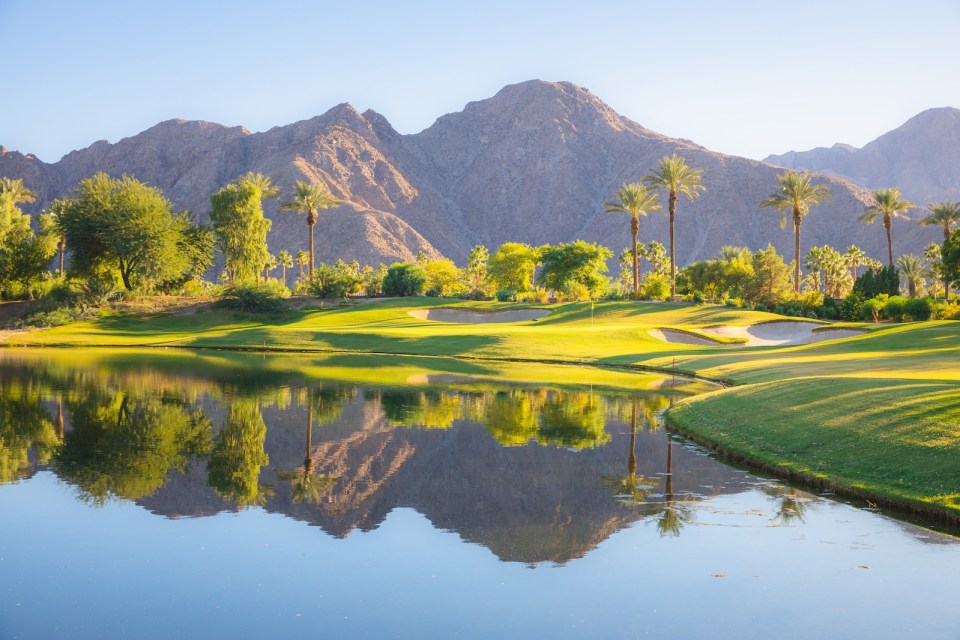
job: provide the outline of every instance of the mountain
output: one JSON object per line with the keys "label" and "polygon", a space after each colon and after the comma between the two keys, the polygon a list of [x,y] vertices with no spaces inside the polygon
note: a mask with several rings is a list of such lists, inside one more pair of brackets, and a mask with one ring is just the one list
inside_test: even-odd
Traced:
{"label": "mountain", "polygon": [[[318,260],[357,259],[364,264],[409,259],[420,250],[430,256],[445,255],[463,264],[472,245],[484,244],[493,249],[508,240],[538,244],[584,239],[601,243],[618,252],[630,244],[626,216],[604,214],[603,205],[623,183],[640,179],[666,154],[682,153],[690,165],[702,168],[707,191],[697,202],[680,201],[677,219],[677,256],[679,264],[716,256],[722,245],[745,245],[755,250],[772,241],[781,253],[792,254],[792,232],[779,229],[777,215],[756,205],[776,188],[778,168],[766,163],[715,153],[686,140],[667,138],[621,116],[586,89],[567,82],[530,81],[506,87],[489,99],[469,103],[461,112],[445,115],[421,133],[401,136],[382,115],[342,104],[317,117],[260,133],[205,122],[171,120],[113,144],[101,141],[50,164],[6,150],[0,155],[0,175],[22,178],[42,195],[30,210],[35,212],[72,188],[79,179],[101,169],[115,176],[126,172],[160,188],[178,208],[193,210],[202,221],[209,214],[209,195],[247,170],[270,175],[287,195],[297,179],[323,180],[345,205],[322,212],[317,228]],[[858,222],[868,193],[842,178],[825,176],[834,198],[812,212],[804,228],[803,244],[861,245],[870,255],[882,256],[885,250],[883,231]],[[301,216],[278,212],[278,201],[268,201],[264,211],[275,222],[269,240],[272,251],[306,248],[306,226]],[[936,236],[932,230],[904,224],[895,231],[898,251],[918,251]],[[642,221],[640,239],[667,242],[666,217],[655,215]]]}
{"label": "mountain", "polygon": [[938,108],[924,111],[897,128],[877,138],[860,149],[843,144],[800,152],[793,151],[780,155],[770,155],[764,161],[789,168],[829,173],[873,189],[896,186],[912,201],[919,205],[950,199],[960,199],[960,108]]}

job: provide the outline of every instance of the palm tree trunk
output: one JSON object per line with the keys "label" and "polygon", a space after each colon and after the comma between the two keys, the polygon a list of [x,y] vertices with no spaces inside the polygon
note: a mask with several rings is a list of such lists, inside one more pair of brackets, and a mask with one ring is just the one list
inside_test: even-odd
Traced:
{"label": "palm tree trunk", "polygon": [[851,263],[852,281],[855,286],[857,279],[857,264],[855,260],[852,260]]}
{"label": "palm tree trunk", "polygon": [[888,264],[892,266],[894,262],[893,259],[892,245],[891,222],[888,218],[884,220],[884,225],[886,232],[888,244],[888,254],[889,262]]}
{"label": "palm tree trunk", "polygon": [[288,286],[287,285],[286,276],[286,267],[284,263],[282,266],[282,278],[284,287]]}
{"label": "palm tree trunk", "polygon": [[64,258],[66,242],[66,238],[62,236],[59,243],[59,279],[63,280],[64,276]]}
{"label": "palm tree trunk", "polygon": [[315,223],[308,223],[309,227],[309,277],[312,279],[314,271],[314,227]]}
{"label": "palm tree trunk", "polygon": [[313,412],[313,404],[308,389],[307,397],[308,401],[307,410],[307,424],[306,445],[306,449],[304,463],[305,468],[309,467],[311,462],[312,436]]}
{"label": "palm tree trunk", "polygon": [[671,300],[676,297],[676,275],[675,252],[675,213],[677,198],[677,192],[671,191],[669,199],[669,225],[670,247],[671,275]]}
{"label": "palm tree trunk", "polygon": [[631,476],[635,476],[637,467],[637,462],[635,448],[637,427],[638,427],[637,415],[638,411],[638,400],[634,397],[633,402],[631,418],[631,427],[630,450],[628,458],[628,474]]}
{"label": "palm tree trunk", "polygon": [[801,219],[798,211],[794,210],[795,241],[795,254],[796,258],[795,263],[795,272],[794,276],[795,280],[794,287],[795,293],[799,295],[800,283],[800,263],[801,231]]}
{"label": "palm tree trunk", "polygon": [[637,247],[637,242],[639,227],[639,218],[632,218],[631,221],[632,253],[633,263],[633,289],[634,293],[637,293],[639,288],[639,261]]}

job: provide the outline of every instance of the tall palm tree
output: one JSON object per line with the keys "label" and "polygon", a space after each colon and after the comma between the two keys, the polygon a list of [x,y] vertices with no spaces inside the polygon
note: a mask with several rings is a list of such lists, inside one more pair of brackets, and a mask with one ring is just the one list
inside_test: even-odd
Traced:
{"label": "tall palm tree", "polygon": [[604,203],[606,213],[621,212],[630,215],[633,261],[633,290],[637,293],[639,286],[639,260],[637,250],[637,239],[640,221],[640,216],[645,216],[650,212],[659,210],[658,195],[639,182],[624,184],[615,194],[617,201],[608,201]]}
{"label": "tall palm tree", "polygon": [[294,263],[291,254],[286,250],[281,250],[277,256],[279,264],[282,268],[282,281],[284,286],[287,286],[286,275],[286,268],[292,268]]}
{"label": "tall palm tree", "polygon": [[914,206],[911,202],[902,199],[902,195],[898,188],[878,189],[872,192],[873,203],[861,215],[860,220],[871,225],[878,217],[882,217],[882,223],[886,231],[888,246],[888,264],[893,265],[894,261],[892,247],[892,236],[891,232],[892,220],[897,217],[906,217],[905,212]]}
{"label": "tall palm tree", "polygon": [[[942,263],[942,246],[934,242],[927,245],[924,250],[924,258],[927,262],[929,266],[925,271],[923,275],[931,277],[932,287],[932,295],[935,300],[937,297],[937,282],[942,276],[940,267]],[[945,280],[944,285],[948,284]]]}
{"label": "tall palm tree", "polygon": [[59,236],[57,247],[59,255],[59,279],[64,279],[64,269],[66,242],[66,238],[63,226],[61,222],[63,214],[67,205],[66,201],[62,199],[57,199],[51,204],[50,211],[51,215],[54,222],[54,226]]}
{"label": "tall palm tree", "polygon": [[853,284],[855,284],[857,279],[857,266],[862,265],[867,257],[864,251],[856,245],[850,245],[844,255],[844,256],[851,270]]}
{"label": "tall palm tree", "polygon": [[37,193],[25,187],[22,178],[14,179],[3,177],[0,180],[0,195],[5,195],[9,197],[11,202],[14,206],[20,203],[34,203]]}
{"label": "tall palm tree", "polygon": [[908,288],[908,294],[910,298],[915,298],[917,293],[917,285],[922,279],[924,270],[921,258],[914,254],[905,254],[898,257],[897,264],[907,282]]}
{"label": "tall palm tree", "polygon": [[668,202],[671,270],[671,297],[676,297],[675,229],[675,217],[677,200],[679,195],[683,195],[691,201],[699,197],[701,191],[705,190],[702,180],[702,169],[689,167],[682,156],[675,154],[661,158],[658,169],[643,179],[645,183],[655,188],[661,188],[668,192],[669,196]]}
{"label": "tall palm tree", "polygon": [[960,223],[960,204],[948,200],[942,203],[935,203],[928,205],[929,214],[925,217],[918,220],[918,223],[922,226],[942,226],[945,240],[949,237],[951,230],[951,225]]}
{"label": "tall palm tree", "polygon": [[314,227],[316,223],[319,210],[340,205],[341,201],[332,195],[323,183],[309,183],[302,181],[297,181],[294,191],[294,199],[283,203],[280,208],[281,211],[293,211],[306,214],[309,231],[309,274],[312,279],[314,269]]}
{"label": "tall palm tree", "polygon": [[761,208],[774,208],[780,211],[781,215],[780,227],[785,229],[787,217],[787,209],[791,211],[793,224],[795,232],[795,266],[794,283],[795,293],[799,293],[800,279],[800,249],[801,227],[803,217],[808,214],[811,207],[816,206],[829,200],[831,196],[828,187],[824,184],[812,184],[813,175],[805,173],[797,173],[788,170],[777,176],[780,186],[778,190],[760,203]]}

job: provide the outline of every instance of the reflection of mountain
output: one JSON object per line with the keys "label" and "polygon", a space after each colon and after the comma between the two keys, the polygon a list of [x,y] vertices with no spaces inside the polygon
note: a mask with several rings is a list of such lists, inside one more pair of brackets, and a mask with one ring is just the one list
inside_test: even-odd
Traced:
{"label": "reflection of mountain", "polygon": [[[680,535],[699,497],[742,491],[757,481],[685,446],[669,445],[665,433],[649,431],[669,398],[655,393],[609,395],[537,385],[510,386],[494,383],[364,389],[302,377],[266,376],[218,376],[197,378],[149,366],[145,358],[135,369],[97,363],[69,368],[54,356],[54,367],[19,367],[0,354],[0,466],[6,475],[0,481],[16,481],[47,465],[92,503],[118,498],[133,500],[156,514],[173,518],[203,516],[254,505],[310,523],[337,537],[377,528],[395,507],[415,508],[435,525],[490,549],[499,559],[527,563],[564,562],[584,555],[615,531],[646,518],[665,535]],[[785,518],[801,514],[802,501],[788,491],[781,510]]]}

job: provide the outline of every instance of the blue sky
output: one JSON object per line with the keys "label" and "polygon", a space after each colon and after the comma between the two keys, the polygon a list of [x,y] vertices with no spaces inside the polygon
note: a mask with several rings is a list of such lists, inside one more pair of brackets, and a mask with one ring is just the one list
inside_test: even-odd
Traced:
{"label": "blue sky", "polygon": [[490,97],[504,85],[531,79],[568,80],[586,87],[620,113],[662,134],[690,139],[716,151],[752,157],[844,142],[860,146],[929,107],[960,106],[960,0],[869,1],[689,1],[685,3],[601,0],[445,2],[389,1],[214,1],[0,0],[0,44],[9,91],[0,92],[0,144],[51,161],[102,138],[115,142],[169,118],[202,119],[259,131],[318,115],[342,101],[383,113],[401,133],[419,132],[443,114],[462,109],[467,102]]}

